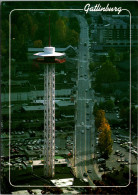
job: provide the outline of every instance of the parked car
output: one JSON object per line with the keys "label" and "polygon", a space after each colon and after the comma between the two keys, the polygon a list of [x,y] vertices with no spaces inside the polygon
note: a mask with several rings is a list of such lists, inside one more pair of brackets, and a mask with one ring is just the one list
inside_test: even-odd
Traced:
{"label": "parked car", "polygon": [[123,155],[121,152],[120,157],[124,157],[124,153]]}
{"label": "parked car", "polygon": [[86,172],[88,173],[92,173],[92,170],[90,169]]}
{"label": "parked car", "polygon": [[115,154],[117,154],[121,151],[119,150],[117,150],[116,149]]}
{"label": "parked car", "polygon": [[86,177],[88,176],[87,173],[84,173],[83,176]]}
{"label": "parked car", "polygon": [[117,159],[117,162],[121,162],[121,159]]}
{"label": "parked car", "polygon": [[102,163],[106,161],[105,160],[104,158],[101,158],[97,160],[98,163]]}
{"label": "parked car", "polygon": [[103,168],[99,168],[99,172],[103,172],[105,170]]}

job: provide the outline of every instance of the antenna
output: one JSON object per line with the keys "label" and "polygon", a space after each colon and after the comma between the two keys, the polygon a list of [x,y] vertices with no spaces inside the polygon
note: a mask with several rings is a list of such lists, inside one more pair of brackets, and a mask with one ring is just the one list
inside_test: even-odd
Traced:
{"label": "antenna", "polygon": [[49,16],[49,48],[51,46],[51,42],[50,31],[50,14]]}

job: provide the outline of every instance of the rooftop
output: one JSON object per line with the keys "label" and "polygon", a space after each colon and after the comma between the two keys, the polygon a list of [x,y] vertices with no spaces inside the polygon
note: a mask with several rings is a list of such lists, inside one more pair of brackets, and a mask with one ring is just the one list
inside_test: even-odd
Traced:
{"label": "rooftop", "polygon": [[22,108],[26,111],[43,111],[44,109],[44,105],[40,105],[38,106],[23,106]]}
{"label": "rooftop", "polygon": [[[64,52],[71,48],[72,49],[75,51],[77,48],[78,47],[74,47],[70,45],[65,48],[55,48],[55,51],[58,52]],[[28,52],[33,52],[31,53],[36,52],[42,52],[43,50],[43,48],[28,48]]]}
{"label": "rooftop", "polygon": [[[32,163],[33,166],[44,166],[44,163],[40,160],[33,160]],[[68,163],[66,159],[56,159],[55,162],[55,164],[63,164],[67,165]],[[25,162],[24,162],[26,166],[28,165],[32,165],[27,161]]]}
{"label": "rooftop", "polygon": [[[13,192],[12,191],[12,195],[30,195],[30,193],[26,190],[21,190]],[[37,189],[33,189],[33,191],[32,189],[33,193],[37,195],[37,194],[40,195],[41,195],[41,191],[43,190]]]}
{"label": "rooftop", "polygon": [[74,181],[74,178],[69,178],[65,179],[59,179],[51,180],[51,181],[55,186],[59,187],[63,187],[72,186]]}
{"label": "rooftop", "polygon": [[58,101],[56,102],[57,106],[61,107],[70,106],[74,106],[74,102],[66,101]]}
{"label": "rooftop", "polygon": [[71,95],[71,89],[63,89],[59,90],[55,90],[55,96],[65,96],[63,95],[67,96]]}

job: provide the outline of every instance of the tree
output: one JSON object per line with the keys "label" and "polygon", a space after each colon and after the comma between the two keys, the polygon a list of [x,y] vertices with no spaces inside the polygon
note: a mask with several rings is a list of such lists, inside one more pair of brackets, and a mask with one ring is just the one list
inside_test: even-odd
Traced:
{"label": "tree", "polygon": [[37,40],[35,41],[34,42],[34,47],[38,48],[42,48],[43,47],[42,40]]}
{"label": "tree", "polygon": [[99,24],[103,24],[103,20],[101,14],[100,16],[99,14],[97,23]]}
{"label": "tree", "polygon": [[113,101],[111,100],[107,100],[105,103],[105,109],[109,111],[112,111],[115,105]]}
{"label": "tree", "polygon": [[113,101],[112,100],[108,100],[104,102],[100,102],[98,106],[97,103],[94,105],[94,111],[93,112],[95,116],[97,112],[99,110],[101,110],[112,111],[115,105]]}
{"label": "tree", "polygon": [[108,60],[106,62],[102,64],[102,66],[99,70],[96,75],[96,82],[99,86],[99,84],[101,85],[103,83],[109,83],[109,84],[113,82],[115,82],[119,79],[119,75],[117,70],[115,66],[113,66],[112,62]]}
{"label": "tree", "polygon": [[99,108],[97,102],[94,104],[93,113],[95,117]]}
{"label": "tree", "polygon": [[111,138],[111,131],[110,126],[106,120],[103,120],[101,125],[98,129],[99,133],[99,141],[98,146],[100,150],[101,154],[102,153],[105,158],[108,158],[109,154],[110,155],[112,151],[112,144],[113,142]]}
{"label": "tree", "polygon": [[58,40],[60,41],[58,42],[64,43],[65,41],[67,31],[67,27],[65,21],[61,18],[59,18],[56,22],[56,32],[57,36],[56,34]]}
{"label": "tree", "polygon": [[115,61],[115,60],[117,56],[116,57],[116,52],[114,48],[112,48],[110,49],[108,55],[109,53],[109,57],[111,61]]}
{"label": "tree", "polygon": [[78,44],[79,36],[79,34],[74,30],[70,30],[69,28],[67,34],[66,39],[66,43],[67,45],[71,45],[74,46]]}
{"label": "tree", "polygon": [[123,121],[125,124],[129,124],[129,113],[130,111],[128,106],[126,107],[121,107],[120,112],[119,114],[121,119],[123,119]]}
{"label": "tree", "polygon": [[131,114],[132,128],[132,129],[136,134],[137,132],[137,126],[138,118],[137,117],[138,109],[137,109],[133,106],[132,105]]}
{"label": "tree", "polygon": [[101,152],[105,158],[109,158],[107,157],[111,154],[112,150],[112,142],[113,144],[111,137],[111,131],[110,126],[106,118],[105,119],[105,114],[104,110],[98,110],[96,114],[95,120],[95,124],[98,130],[99,134],[99,142],[98,146]]}
{"label": "tree", "polygon": [[78,21],[76,17],[70,17],[69,20],[69,27],[71,30],[75,30],[76,32],[80,33],[80,26]]}
{"label": "tree", "polygon": [[95,124],[98,130],[99,128],[102,124],[102,123],[106,123],[107,121],[105,117],[105,113],[104,110],[98,110],[96,114],[95,120]]}
{"label": "tree", "polygon": [[99,69],[100,65],[100,64],[95,62],[91,62],[89,65],[89,68],[91,72],[96,71],[94,70]]}

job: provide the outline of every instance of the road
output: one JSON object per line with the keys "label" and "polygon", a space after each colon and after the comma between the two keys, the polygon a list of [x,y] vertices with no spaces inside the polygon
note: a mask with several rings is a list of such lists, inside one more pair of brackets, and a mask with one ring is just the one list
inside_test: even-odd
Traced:
{"label": "road", "polygon": [[89,71],[89,32],[88,25],[86,21],[82,16],[78,16],[76,15],[79,21],[81,30],[80,33],[80,41],[78,57],[78,76],[77,85],[76,106],[76,115],[75,136],[75,168],[76,176],[79,178],[84,178],[83,174],[88,172],[86,171],[91,170],[92,173],[88,173],[88,177],[87,178],[89,182],[90,185],[93,186],[93,180],[95,179],[99,179],[96,173],[95,173],[93,164],[92,159],[94,156],[94,145],[95,141],[94,140],[95,136],[94,119],[93,114],[92,116],[94,97],[93,90],[91,89],[91,85]]}

